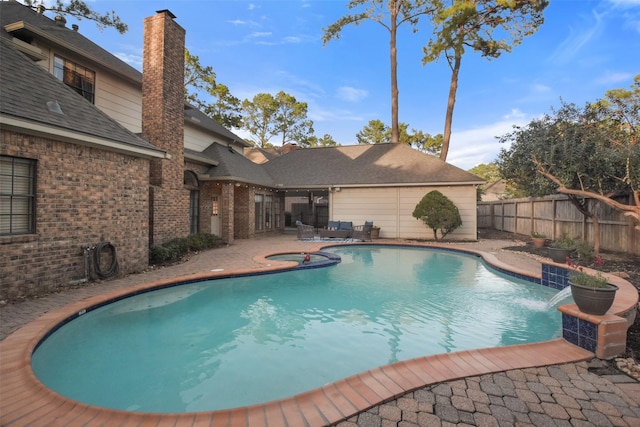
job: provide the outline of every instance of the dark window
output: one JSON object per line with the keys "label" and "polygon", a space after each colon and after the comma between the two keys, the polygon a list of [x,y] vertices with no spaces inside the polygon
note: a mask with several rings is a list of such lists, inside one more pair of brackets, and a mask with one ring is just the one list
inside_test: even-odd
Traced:
{"label": "dark window", "polygon": [[264,196],[256,193],[255,198],[255,231],[259,231],[264,229],[263,215],[264,207]]}
{"label": "dark window", "polygon": [[183,183],[185,187],[190,190],[190,215],[189,213],[190,221],[190,233],[195,234],[199,232],[199,199],[200,195],[199,188],[199,182],[196,174],[190,171],[185,171],[183,175]]}
{"label": "dark window", "polygon": [[54,76],[72,88],[90,102],[94,103],[95,93],[95,72],[56,55],[54,58]]}
{"label": "dark window", "polygon": [[270,229],[274,228],[273,219],[273,196],[271,195],[266,195],[265,198],[265,227],[266,229]]}
{"label": "dark window", "polygon": [[4,156],[0,156],[0,235],[31,234],[35,232],[35,192],[36,160]]}

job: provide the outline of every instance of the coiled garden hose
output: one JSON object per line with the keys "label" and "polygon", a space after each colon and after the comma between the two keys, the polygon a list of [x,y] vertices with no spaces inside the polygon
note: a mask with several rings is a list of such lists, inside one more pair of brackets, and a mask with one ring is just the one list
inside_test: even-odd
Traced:
{"label": "coiled garden hose", "polygon": [[[94,251],[94,268],[96,273],[99,278],[105,279],[113,276],[119,272],[119,266],[117,258],[116,249],[114,245],[109,242],[104,241],[96,244]],[[107,270],[103,271],[101,268],[101,254],[103,249],[107,248],[111,254],[111,264]]]}

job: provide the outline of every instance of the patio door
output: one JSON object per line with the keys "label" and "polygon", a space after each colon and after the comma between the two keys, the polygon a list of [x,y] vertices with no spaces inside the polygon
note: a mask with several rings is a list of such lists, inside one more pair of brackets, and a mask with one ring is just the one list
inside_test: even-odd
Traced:
{"label": "patio door", "polygon": [[212,200],[211,223],[211,234],[218,236],[220,236],[220,227],[219,204],[219,196],[213,196]]}

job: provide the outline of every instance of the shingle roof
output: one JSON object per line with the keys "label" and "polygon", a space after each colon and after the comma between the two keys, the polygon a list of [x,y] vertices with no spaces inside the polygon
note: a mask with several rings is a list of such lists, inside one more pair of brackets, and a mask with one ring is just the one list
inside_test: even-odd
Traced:
{"label": "shingle roof", "polygon": [[403,144],[374,144],[316,148],[293,150],[264,164],[265,168],[273,178],[275,183],[286,188],[340,185],[360,185],[417,184],[444,183],[463,183],[478,184],[485,182],[480,178],[433,156],[422,153]]}
{"label": "shingle roof", "polygon": [[203,151],[203,154],[218,161],[218,165],[210,167],[206,173],[213,178],[228,180],[233,180],[270,187],[275,187],[274,182],[263,166],[253,162],[241,154],[230,148],[225,147],[219,143],[215,143],[210,145],[207,149]]}
{"label": "shingle roof", "polygon": [[[0,38],[0,109],[0,115],[28,121],[38,124],[74,133],[78,133],[135,147],[160,153],[159,149],[125,128],[59,80],[15,49],[8,40]],[[50,111],[47,103],[57,103],[63,114]]]}
{"label": "shingle roof", "polygon": [[78,31],[67,28],[44,15],[37,13],[33,10],[15,1],[0,1],[0,24],[2,28],[0,36],[10,39],[12,35],[5,31],[5,25],[22,22],[26,25],[16,30],[16,35],[30,37],[32,31],[38,31],[38,35],[61,48],[72,49],[80,53],[95,64],[108,68],[124,77],[141,83],[142,77],[140,72],[85,37]]}

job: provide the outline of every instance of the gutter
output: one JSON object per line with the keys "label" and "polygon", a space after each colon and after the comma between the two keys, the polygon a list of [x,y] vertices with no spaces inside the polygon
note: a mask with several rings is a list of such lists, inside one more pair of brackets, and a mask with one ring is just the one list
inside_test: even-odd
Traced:
{"label": "gutter", "polygon": [[75,144],[100,148],[130,155],[137,157],[154,158],[170,158],[168,153],[152,146],[148,147],[138,146],[105,138],[41,124],[31,121],[21,120],[11,116],[0,114],[0,129],[16,131],[22,133],[36,136],[49,138],[54,137],[58,140]]}

